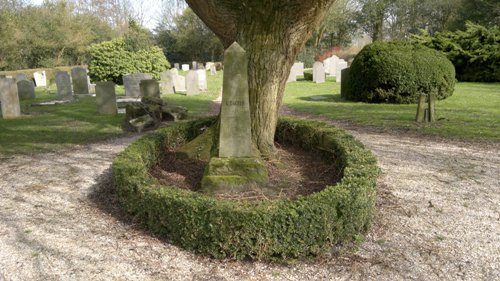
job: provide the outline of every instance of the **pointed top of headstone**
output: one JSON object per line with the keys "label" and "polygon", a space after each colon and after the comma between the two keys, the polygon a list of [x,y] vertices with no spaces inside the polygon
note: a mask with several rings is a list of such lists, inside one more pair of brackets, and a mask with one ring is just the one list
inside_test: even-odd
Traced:
{"label": "pointed top of headstone", "polygon": [[230,47],[229,46],[225,52],[233,52],[244,53],[245,51],[235,40],[234,44],[233,42]]}

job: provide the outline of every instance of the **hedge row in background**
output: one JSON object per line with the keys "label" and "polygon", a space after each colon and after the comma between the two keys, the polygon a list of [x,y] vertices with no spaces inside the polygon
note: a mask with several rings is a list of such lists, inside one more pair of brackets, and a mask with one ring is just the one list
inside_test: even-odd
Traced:
{"label": "hedge row in background", "polygon": [[34,79],[33,74],[38,71],[45,71],[46,75],[47,81],[50,81],[50,83],[55,83],[55,76],[56,72],[61,71],[65,71],[69,73],[70,73],[72,68],[77,67],[82,67],[86,68],[86,66],[80,66],[74,65],[76,66],[65,66],[50,68],[27,69],[11,71],[0,71],[1,76],[2,75],[6,75],[14,77],[18,74],[22,73],[27,75],[28,79]]}
{"label": "hedge row in background", "polygon": [[435,93],[439,99],[443,99],[453,94],[455,82],[455,71],[453,65],[442,53],[423,46],[418,46],[400,42],[378,42],[365,46],[355,58],[351,66],[347,82],[347,88],[342,97],[348,100],[375,103],[416,103],[420,94]]}
{"label": "hedge row in background", "polygon": [[500,82],[500,28],[496,26],[488,28],[480,25],[467,22],[465,31],[437,33],[433,38],[427,32],[420,36],[415,36],[412,38],[413,42],[444,52],[454,65],[456,70],[458,81],[485,82]]}
{"label": "hedge row in background", "polygon": [[179,124],[158,131],[135,142],[117,157],[113,163],[113,172],[118,195],[126,210],[156,233],[166,238],[173,243],[190,250],[217,258],[272,260],[294,259],[320,255],[332,245],[344,240],[349,240],[367,230],[372,219],[376,194],[376,180],[378,173],[375,157],[356,140],[342,130],[330,127],[322,123],[287,119],[281,119],[277,128],[276,138],[279,142],[292,144],[308,150],[319,149],[328,161],[335,161],[339,170],[334,172],[343,174],[341,181],[335,185],[326,187],[323,191],[294,200],[285,200],[246,202],[220,200],[200,194],[170,186],[161,186],[156,179],[149,176],[148,170],[157,163],[166,147],[174,147],[195,137],[202,127],[209,126],[214,119],[210,120]]}
{"label": "hedge row in background", "polygon": [[160,47],[152,46],[136,51],[136,52],[128,50],[124,39],[120,38],[98,44],[93,44],[89,50],[90,61],[89,66],[89,76],[94,81],[113,81],[118,84],[123,84],[122,76],[131,73],[151,73],[156,79],[160,79],[160,73],[171,67]]}

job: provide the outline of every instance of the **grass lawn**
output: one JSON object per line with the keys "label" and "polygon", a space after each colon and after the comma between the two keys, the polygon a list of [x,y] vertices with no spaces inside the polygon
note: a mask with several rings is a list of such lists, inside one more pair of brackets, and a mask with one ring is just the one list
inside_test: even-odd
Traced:
{"label": "grass lawn", "polygon": [[[481,140],[500,141],[500,83],[458,83],[454,94],[447,99],[437,102],[436,107],[437,122],[430,124],[423,124],[414,122],[417,105],[411,105],[371,104],[345,101],[340,98],[340,84],[330,80],[323,84],[316,84],[310,81],[302,81],[289,83],[286,88],[284,103],[291,108],[298,110],[323,116],[338,120],[348,121],[356,125],[366,126],[383,129],[395,129],[413,132],[425,135],[430,135],[454,139],[471,140]],[[310,98],[314,96],[324,96],[328,99],[315,101]]]}
{"label": "grass lawn", "polygon": [[[438,121],[432,124],[415,124],[416,105],[393,105],[356,103],[343,101],[340,97],[340,85],[330,78],[325,84],[316,84],[309,81],[300,81],[287,84],[284,103],[291,108],[339,120],[345,120],[357,125],[386,129],[406,130],[424,135],[431,135],[455,139],[500,141],[500,83],[493,84],[479,83],[459,83],[453,96],[437,103],[436,110]],[[95,98],[89,97],[81,98],[77,103],[40,107],[29,107],[29,103],[46,101],[55,99],[55,86],[51,85],[49,94],[42,88],[36,88],[37,100],[22,102],[23,112],[31,113],[18,119],[6,120],[0,119],[0,156],[18,153],[29,153],[42,150],[55,150],[72,145],[88,143],[122,135],[121,124],[125,116],[100,116],[96,114]],[[222,73],[212,77],[207,71],[208,91],[197,96],[188,97],[183,94],[163,95],[167,103],[188,107],[190,119],[209,115],[213,100],[219,95],[222,84]],[[326,96],[326,100],[315,101],[310,98],[317,95]],[[123,86],[117,86],[117,95],[124,95]]]}

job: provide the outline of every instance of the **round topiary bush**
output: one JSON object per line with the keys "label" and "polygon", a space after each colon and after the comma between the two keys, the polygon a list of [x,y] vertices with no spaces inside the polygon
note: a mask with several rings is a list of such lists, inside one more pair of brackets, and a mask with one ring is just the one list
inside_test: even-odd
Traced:
{"label": "round topiary bush", "polygon": [[277,128],[276,139],[280,142],[298,146],[307,150],[317,149],[329,161],[335,161],[342,178],[337,184],[325,187],[322,191],[293,200],[237,201],[218,199],[202,194],[171,186],[163,186],[149,174],[149,169],[160,161],[161,152],[168,148],[173,148],[190,140],[200,133],[201,129],[212,124],[213,119],[177,124],[141,138],[132,144],[115,159],[112,166],[117,193],[126,210],[153,231],[175,244],[195,252],[218,258],[272,260],[296,259],[323,254],[332,245],[341,241],[352,239],[367,230],[372,218],[375,202],[378,171],[375,157],[359,142],[343,131],[322,123],[288,119],[281,119]]}
{"label": "round topiary bush", "polygon": [[342,94],[343,99],[373,103],[416,103],[420,94],[427,94],[432,93],[436,94],[438,99],[445,99],[453,94],[455,82],[455,70],[453,65],[441,52],[422,46],[418,46],[400,42],[378,42],[365,46],[355,58],[351,66],[347,82],[347,88]]}

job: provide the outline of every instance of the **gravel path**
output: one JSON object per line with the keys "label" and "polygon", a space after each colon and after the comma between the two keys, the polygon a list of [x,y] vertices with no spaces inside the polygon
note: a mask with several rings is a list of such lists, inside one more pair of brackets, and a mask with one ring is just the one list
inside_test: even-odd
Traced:
{"label": "gravel path", "polygon": [[151,235],[134,224],[119,209],[110,176],[110,165],[115,155],[126,147],[134,138],[121,138],[59,152],[0,158],[0,280],[434,280],[500,280],[500,144],[486,145],[442,142],[390,134],[359,131],[350,131],[377,154],[382,172],[380,181],[377,217],[363,244],[353,253],[337,253],[313,262],[284,265],[244,262],[219,261],[196,256]]}

